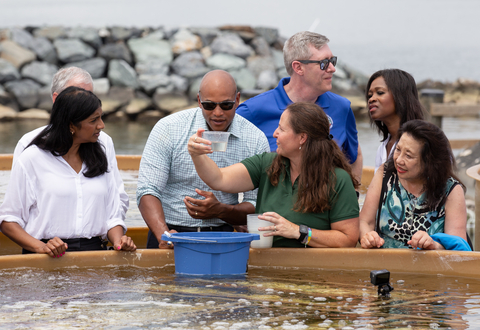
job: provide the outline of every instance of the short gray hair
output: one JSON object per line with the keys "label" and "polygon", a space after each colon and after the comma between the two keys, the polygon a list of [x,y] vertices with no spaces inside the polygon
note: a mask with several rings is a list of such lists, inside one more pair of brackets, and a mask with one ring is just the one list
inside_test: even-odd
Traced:
{"label": "short gray hair", "polygon": [[285,67],[290,77],[293,73],[292,63],[296,60],[308,60],[312,55],[309,48],[310,45],[317,49],[319,49],[329,42],[329,40],[326,36],[313,32],[307,31],[303,31],[295,34],[286,41],[283,48],[284,60]]}
{"label": "short gray hair", "polygon": [[88,84],[92,84],[93,86],[93,81],[91,75],[86,71],[80,68],[72,66],[73,67],[63,68],[57,71],[57,73],[53,76],[51,88],[51,94],[57,93],[58,94],[62,92],[67,86],[68,82],[75,78],[79,83]]}

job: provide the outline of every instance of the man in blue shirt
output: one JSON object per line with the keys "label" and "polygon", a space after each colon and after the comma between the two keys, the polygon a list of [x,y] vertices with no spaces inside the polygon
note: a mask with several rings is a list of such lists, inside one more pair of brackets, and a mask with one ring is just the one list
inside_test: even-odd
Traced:
{"label": "man in blue shirt", "polygon": [[248,121],[235,113],[240,97],[234,80],[230,74],[221,70],[214,70],[204,76],[197,95],[198,107],[177,112],[159,120],[150,134],[141,159],[137,189],[137,200],[141,214],[149,228],[147,248],[168,248],[167,242],[161,240],[161,236],[164,232],[173,230],[178,232],[195,231],[233,231],[232,225],[242,225],[246,223],[246,214],[255,213],[256,198],[257,190],[245,192],[241,204],[238,195],[212,190],[199,178],[187,148],[188,139],[200,129],[216,131],[225,131],[230,133],[226,152],[215,152],[209,155],[219,167],[227,167],[257,154],[269,151],[268,142],[263,132]]}
{"label": "man in blue shirt", "polygon": [[354,175],[360,181],[363,163],[363,159],[358,141],[355,119],[348,100],[331,92],[332,86],[332,79],[337,59],[332,53],[328,45],[329,39],[322,35],[307,31],[294,34],[285,44],[283,49],[285,66],[291,78],[283,78],[275,89],[268,91],[246,101],[237,107],[237,113],[251,122],[263,131],[267,137],[272,151],[277,150],[276,141],[272,134],[278,126],[281,114],[290,103],[297,102],[308,102],[315,103],[323,109],[329,118],[330,124],[330,131],[337,143],[342,149],[352,165]]}

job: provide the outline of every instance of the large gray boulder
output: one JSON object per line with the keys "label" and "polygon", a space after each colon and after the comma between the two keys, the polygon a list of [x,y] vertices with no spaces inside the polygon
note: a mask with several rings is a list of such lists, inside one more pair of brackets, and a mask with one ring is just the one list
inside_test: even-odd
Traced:
{"label": "large gray boulder", "polygon": [[138,84],[136,75],[135,71],[128,63],[123,60],[111,60],[109,64],[108,77],[112,85],[115,86],[125,87],[138,88]]}
{"label": "large gray boulder", "polygon": [[23,29],[17,28],[11,28],[10,31],[10,37],[12,41],[13,41],[24,48],[33,50],[33,46],[32,44],[34,39],[32,35]]}
{"label": "large gray boulder", "polygon": [[254,76],[258,79],[258,78],[262,71],[269,70],[274,71],[276,70],[274,61],[272,57],[254,56],[252,56],[247,59],[247,68],[252,72]]}
{"label": "large gray boulder", "polygon": [[47,62],[42,62],[34,61],[24,66],[21,71],[22,78],[29,78],[39,83],[44,86],[51,84],[53,75],[57,72],[58,68],[54,65]]}
{"label": "large gray boulder", "polygon": [[39,100],[37,106],[38,109],[42,109],[50,112],[52,108],[53,104],[53,103],[50,86],[44,86],[38,90],[38,98]]}
{"label": "large gray boulder", "polygon": [[246,67],[246,61],[242,58],[232,55],[222,53],[218,53],[213,55],[206,60],[206,64],[213,69],[219,69],[228,71],[239,70],[242,68]]}
{"label": "large gray boulder", "polygon": [[170,40],[172,46],[172,50],[174,54],[179,54],[196,50],[200,50],[202,47],[202,42],[200,37],[192,33],[186,29],[181,29],[176,33],[174,34]]}
{"label": "large gray boulder", "polygon": [[242,69],[235,71],[230,72],[234,79],[235,79],[237,86],[238,91],[245,90],[250,90],[255,88],[256,84],[256,80],[255,76],[251,73],[251,71],[246,68],[242,68]]}
{"label": "large gray boulder", "polygon": [[280,69],[285,69],[284,58],[283,51],[282,51],[275,49],[271,49],[271,51],[275,67],[277,70]]}
{"label": "large gray boulder", "polygon": [[171,81],[169,76],[164,74],[142,74],[138,76],[138,82],[140,86],[146,93],[150,95],[159,87],[166,87],[171,84]]}
{"label": "large gray boulder", "polygon": [[251,44],[257,55],[264,56],[271,56],[272,53],[269,45],[266,40],[262,37],[255,37],[251,42]]}
{"label": "large gray boulder", "polygon": [[17,69],[13,66],[13,64],[8,61],[4,59],[0,58],[0,84],[13,80],[17,80],[21,78],[20,74]]}
{"label": "large gray boulder", "polygon": [[210,70],[205,66],[204,61],[202,56],[199,52],[195,51],[193,52],[183,53],[176,58],[173,62],[171,66],[174,72],[179,75],[188,78],[194,78],[202,76]]}
{"label": "large gray boulder", "polygon": [[166,63],[171,63],[173,59],[173,55],[170,44],[168,41],[160,39],[158,35],[153,34],[143,38],[135,38],[129,39],[127,43],[135,58],[136,62],[143,62],[154,59],[158,59],[163,61]]}
{"label": "large gray boulder", "polygon": [[11,81],[4,84],[5,88],[14,96],[18,103],[23,109],[34,108],[37,106],[39,98],[38,96],[38,92],[41,87],[38,83],[28,79],[24,79],[22,80]]}
{"label": "large gray boulder", "polygon": [[159,94],[155,93],[153,99],[156,106],[162,110],[170,113],[180,109],[184,109],[191,103],[185,95],[185,94],[170,93],[164,94]]}
{"label": "large gray boulder", "polygon": [[254,54],[253,50],[250,46],[246,45],[244,41],[237,34],[228,32],[223,34],[214,39],[214,40],[210,46],[212,50],[213,54],[220,53],[224,53],[234,55],[242,58],[246,58]]}
{"label": "large gray boulder", "polygon": [[279,38],[279,34],[278,29],[274,28],[264,27],[255,27],[254,30],[257,35],[259,35],[264,38],[269,45],[271,45],[275,43],[278,39]]}
{"label": "large gray boulder", "polygon": [[110,87],[110,83],[108,79],[109,78],[101,78],[97,79],[93,79],[93,92],[96,94],[107,94],[109,91]]}
{"label": "large gray boulder", "polygon": [[121,59],[132,65],[133,61],[130,51],[124,42],[118,42],[116,43],[111,43],[104,45],[99,48],[98,55],[104,58],[108,61],[115,59]]}
{"label": "large gray boulder", "polygon": [[79,39],[83,41],[89,45],[97,49],[102,45],[102,41],[100,37],[97,29],[90,27],[75,27],[70,29],[67,33],[67,37],[70,38],[75,39]]}
{"label": "large gray boulder", "polygon": [[142,31],[137,28],[128,28],[120,26],[114,26],[110,28],[110,34],[109,38],[113,41],[123,41],[128,39],[132,37],[140,37]]}
{"label": "large gray boulder", "polygon": [[56,48],[59,60],[65,63],[81,61],[91,58],[95,55],[95,49],[85,43],[79,39],[56,39],[54,42],[55,49]]}
{"label": "large gray boulder", "polygon": [[35,37],[32,42],[32,46],[31,50],[33,50],[39,59],[50,63],[55,64],[57,61],[57,55],[54,47],[52,43],[45,37]]}
{"label": "large gray boulder", "polygon": [[189,83],[187,78],[174,74],[173,74],[169,76],[172,83],[174,87],[174,92],[181,93],[186,93],[188,89]]}
{"label": "large gray boulder", "polygon": [[35,53],[26,48],[22,47],[13,41],[9,40],[5,40],[0,43],[0,57],[6,60],[16,67],[15,68],[19,69],[25,64],[34,61],[36,57]]}
{"label": "large gray boulder", "polygon": [[160,74],[167,75],[169,72],[169,63],[167,63],[160,59],[151,59],[153,60],[148,60],[144,62],[140,62],[136,63],[135,68],[135,70],[139,75],[144,74],[148,74],[153,75]]}
{"label": "large gray boulder", "polygon": [[93,79],[95,79],[103,77],[106,70],[107,62],[104,58],[98,57],[94,58],[81,61],[68,63],[65,67],[69,67],[73,66],[78,67],[85,70],[85,71],[89,72]]}
{"label": "large gray boulder", "polygon": [[66,37],[66,32],[67,32],[65,28],[61,26],[48,26],[46,27],[39,28],[35,30],[34,29],[33,35],[36,37],[45,37],[52,41],[58,38],[61,38]]}
{"label": "large gray boulder", "polygon": [[265,70],[260,73],[260,74],[257,80],[257,88],[264,90],[269,90],[277,86],[278,82],[278,78],[275,71],[271,70]]}

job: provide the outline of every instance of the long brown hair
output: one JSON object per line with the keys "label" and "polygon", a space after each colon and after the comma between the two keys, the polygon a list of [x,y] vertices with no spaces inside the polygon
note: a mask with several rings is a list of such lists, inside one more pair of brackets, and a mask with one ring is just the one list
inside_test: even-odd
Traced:
{"label": "long brown hair", "polygon": [[[318,105],[311,103],[293,103],[288,106],[285,111],[289,111],[290,125],[293,131],[297,134],[305,133],[307,136],[306,142],[302,145],[302,161],[299,178],[297,199],[294,205],[294,211],[306,213],[319,213],[331,209],[330,200],[331,193],[334,192],[336,181],[335,168],[340,168],[345,170],[350,176],[355,187],[359,187],[359,184],[352,174],[350,165],[345,156],[331,136],[329,130],[329,122],[328,118],[324,112]],[[282,173],[285,173],[284,156],[277,155],[271,165],[267,172],[272,185],[277,186]]]}

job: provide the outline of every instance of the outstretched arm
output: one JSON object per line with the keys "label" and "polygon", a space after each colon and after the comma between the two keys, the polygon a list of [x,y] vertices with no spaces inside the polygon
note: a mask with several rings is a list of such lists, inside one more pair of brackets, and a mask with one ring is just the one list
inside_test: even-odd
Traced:
{"label": "outstretched arm", "polygon": [[255,189],[247,169],[243,164],[239,163],[220,169],[213,160],[206,155],[212,153],[211,147],[210,146],[211,142],[201,137],[203,129],[199,129],[189,140],[188,145],[188,151],[191,156],[197,172],[199,176],[211,189],[231,193],[235,193],[247,191]]}

